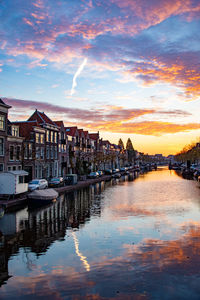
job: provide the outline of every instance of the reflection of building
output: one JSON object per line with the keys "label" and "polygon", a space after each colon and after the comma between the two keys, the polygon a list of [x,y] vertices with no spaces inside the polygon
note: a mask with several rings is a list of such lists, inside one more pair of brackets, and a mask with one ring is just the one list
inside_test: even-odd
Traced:
{"label": "reflection of building", "polygon": [[[100,216],[101,212],[101,200],[99,195],[105,186],[104,182],[98,183],[88,188],[76,191],[65,195],[61,195],[59,201],[58,201],[47,206],[32,210],[28,210],[25,208],[12,213],[6,213],[0,221],[0,285],[9,279],[8,260],[9,262],[10,257],[18,252],[20,248],[28,249],[37,255],[39,255],[46,252],[54,241],[65,238],[67,228],[80,228],[91,219],[91,215]],[[28,254],[27,256],[27,265],[28,263]]]}
{"label": "reflection of building", "polygon": [[25,229],[27,220],[28,220],[28,213],[27,208],[19,210],[17,212],[11,213],[6,213],[3,218],[0,219],[0,231],[1,231],[3,235],[12,235],[17,233]]}
{"label": "reflection of building", "polygon": [[27,209],[22,209],[14,213],[9,213],[4,215],[4,217],[0,219],[0,286],[6,282],[11,276],[9,276],[8,265],[9,258],[18,251],[23,234],[21,232],[26,229],[28,217],[28,214]]}
{"label": "reflection of building", "polygon": [[2,253],[0,249],[0,288],[2,284],[6,283],[6,281],[12,276],[9,276],[8,269],[8,262],[7,253],[5,252]]}

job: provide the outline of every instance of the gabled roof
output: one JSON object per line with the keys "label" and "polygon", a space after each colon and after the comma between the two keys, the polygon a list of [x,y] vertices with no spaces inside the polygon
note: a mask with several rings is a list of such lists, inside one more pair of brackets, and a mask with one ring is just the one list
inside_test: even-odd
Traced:
{"label": "gabled roof", "polygon": [[41,112],[36,109],[34,113],[31,115],[27,121],[36,121],[40,124],[49,124],[57,127],[56,123],[49,118],[44,112]]}
{"label": "gabled roof", "polygon": [[0,105],[6,107],[7,108],[11,108],[13,106],[10,106],[4,103],[4,102],[1,98],[0,100]]}
{"label": "gabled roof", "polygon": [[101,143],[101,145],[109,145],[107,144],[111,145],[111,143],[107,140],[102,140]]}
{"label": "gabled roof", "polygon": [[61,121],[54,121],[54,122],[57,126],[61,128],[61,127],[64,128],[64,123],[61,119]]}
{"label": "gabled roof", "polygon": [[89,137],[94,140],[98,140],[99,138],[99,132],[97,133],[89,133]]}
{"label": "gabled roof", "polygon": [[85,138],[88,136],[89,138],[89,134],[88,131],[83,131]]}
{"label": "gabled roof", "polygon": [[79,137],[81,137],[81,135],[85,136],[83,130],[84,129],[78,129]]}
{"label": "gabled roof", "polygon": [[71,136],[75,136],[76,132],[78,132],[78,130],[77,126],[73,126],[75,127],[65,127],[66,134]]}

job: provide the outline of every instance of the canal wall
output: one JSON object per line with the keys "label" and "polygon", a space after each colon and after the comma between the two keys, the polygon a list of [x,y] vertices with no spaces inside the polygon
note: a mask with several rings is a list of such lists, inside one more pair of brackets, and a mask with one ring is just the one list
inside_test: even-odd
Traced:
{"label": "canal wall", "polygon": [[[108,181],[112,179],[112,175],[103,175],[103,176],[93,179],[87,179],[83,181],[78,181],[78,183],[74,185],[68,185],[56,188],[54,188],[59,194],[68,193],[73,191],[82,189],[83,188],[88,187],[91,185],[104,181]],[[25,205],[28,203],[28,197],[27,199],[28,192],[24,194],[14,198],[15,199],[7,199],[9,200],[4,199],[0,199],[0,206],[3,206],[7,212],[20,206]],[[131,173],[129,174],[138,173],[138,171],[134,169],[128,171]],[[120,172],[122,176],[126,174],[126,172]]]}

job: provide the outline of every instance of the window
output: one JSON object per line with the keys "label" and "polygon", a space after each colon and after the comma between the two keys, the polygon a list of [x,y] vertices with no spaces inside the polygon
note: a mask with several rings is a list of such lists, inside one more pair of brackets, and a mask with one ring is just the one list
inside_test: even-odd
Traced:
{"label": "window", "polygon": [[[36,163],[35,168],[35,178],[39,178],[39,174],[37,173],[39,173],[38,166]],[[39,182],[35,183],[38,184],[38,183]]]}
{"label": "window", "polygon": [[18,179],[19,177],[18,183],[20,184],[24,183],[24,176],[19,176]]}
{"label": "window", "polygon": [[47,130],[46,133],[46,141],[49,142],[50,141],[49,138],[49,130]]}
{"label": "window", "polygon": [[10,167],[7,168],[9,172],[10,171],[13,169]]}
{"label": "window", "polygon": [[16,160],[20,160],[20,156],[21,148],[22,147],[18,146],[16,148]]}
{"label": "window", "polygon": [[28,144],[25,144],[24,147],[24,159],[28,159]]}
{"label": "window", "polygon": [[19,137],[19,127],[15,126],[12,126],[12,136]]}
{"label": "window", "polygon": [[36,133],[36,143],[40,143],[40,134],[38,133]]}
{"label": "window", "polygon": [[41,158],[43,161],[44,157],[44,148],[41,148]]}
{"label": "window", "polygon": [[47,146],[46,151],[46,157],[48,160],[50,155],[49,154],[49,149],[50,151],[49,146]]}
{"label": "window", "polygon": [[44,134],[41,134],[40,139],[41,139],[41,143],[44,144]]}
{"label": "window", "polygon": [[28,146],[29,150],[28,148],[29,152],[29,159],[33,158],[32,157],[32,144],[29,144]]}
{"label": "window", "polygon": [[40,157],[40,148],[38,147],[36,147],[36,159],[39,159]]}
{"label": "window", "polygon": [[4,139],[2,138],[0,138],[0,155],[4,155]]}
{"label": "window", "polygon": [[54,154],[56,160],[58,156],[57,155],[57,146],[55,146],[54,149]]}
{"label": "window", "polygon": [[14,146],[10,146],[9,151],[9,160],[14,160]]}
{"label": "window", "polygon": [[5,116],[4,115],[0,115],[0,130],[5,130]]}
{"label": "window", "polygon": [[22,170],[22,166],[18,166],[18,170]]}
{"label": "window", "polygon": [[51,150],[51,159],[55,158],[54,157],[54,150],[52,145]]}
{"label": "window", "polygon": [[0,172],[3,172],[4,168],[4,164],[0,163]]}
{"label": "window", "polygon": [[51,131],[51,143],[55,142],[54,141],[54,133],[55,132]]}

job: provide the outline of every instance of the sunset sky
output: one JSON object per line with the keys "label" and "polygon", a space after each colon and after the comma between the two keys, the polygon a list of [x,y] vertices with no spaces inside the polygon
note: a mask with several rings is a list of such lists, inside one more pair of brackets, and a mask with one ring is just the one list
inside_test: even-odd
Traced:
{"label": "sunset sky", "polygon": [[136,150],[151,154],[159,153],[168,154],[174,154],[186,144],[199,139],[200,135],[200,13],[200,0],[56,0],[0,0],[0,97],[8,104],[12,105],[9,114],[10,120],[25,120],[36,108],[44,112],[54,120],[63,120],[66,125],[77,126],[92,131],[100,131],[100,136],[113,142],[117,143],[120,137],[126,142],[127,138],[131,139]]}

